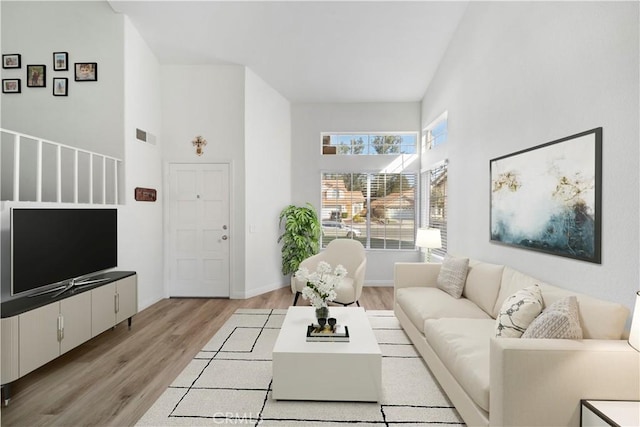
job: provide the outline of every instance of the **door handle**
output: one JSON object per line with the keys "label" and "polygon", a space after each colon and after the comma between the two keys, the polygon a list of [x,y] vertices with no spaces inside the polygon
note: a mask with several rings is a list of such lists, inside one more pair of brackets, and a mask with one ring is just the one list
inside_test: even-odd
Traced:
{"label": "door handle", "polygon": [[221,240],[227,240],[228,238],[228,236],[227,235],[223,235],[221,238],[223,239]]}

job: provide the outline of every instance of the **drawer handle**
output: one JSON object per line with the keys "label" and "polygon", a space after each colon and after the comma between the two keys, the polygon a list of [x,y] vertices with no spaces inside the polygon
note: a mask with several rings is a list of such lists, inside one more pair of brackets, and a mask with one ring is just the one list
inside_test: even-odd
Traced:
{"label": "drawer handle", "polygon": [[57,329],[58,341],[62,341],[64,338],[64,319],[62,315],[59,315],[57,321]]}

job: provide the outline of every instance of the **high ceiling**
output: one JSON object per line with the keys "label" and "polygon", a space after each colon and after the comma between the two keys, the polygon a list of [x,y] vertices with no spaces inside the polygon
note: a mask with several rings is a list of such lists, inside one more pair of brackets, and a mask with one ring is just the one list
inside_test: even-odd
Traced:
{"label": "high ceiling", "polygon": [[467,6],[467,1],[154,1],[124,1],[114,0],[109,2],[113,9],[128,16],[162,64],[238,64],[247,66],[274,88],[292,102],[372,102],[417,101],[422,98]]}

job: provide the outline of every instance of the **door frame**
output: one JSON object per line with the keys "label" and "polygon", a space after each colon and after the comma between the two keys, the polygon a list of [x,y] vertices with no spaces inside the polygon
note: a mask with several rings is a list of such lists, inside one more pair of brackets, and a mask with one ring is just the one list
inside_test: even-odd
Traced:
{"label": "door frame", "polygon": [[228,188],[229,200],[229,229],[230,233],[229,250],[229,299],[234,299],[235,283],[235,246],[234,237],[235,223],[234,216],[235,207],[234,178],[233,162],[230,160],[217,160],[213,161],[201,162],[177,161],[170,161],[164,162],[163,179],[163,184],[165,196],[162,198],[163,202],[163,264],[164,262],[163,271],[164,280],[163,289],[165,298],[170,298],[169,285],[171,279],[169,270],[170,262],[169,255],[171,251],[169,245],[170,238],[169,234],[171,229],[170,216],[171,201],[170,194],[170,173],[171,165],[219,165],[223,164],[228,166],[229,174]]}

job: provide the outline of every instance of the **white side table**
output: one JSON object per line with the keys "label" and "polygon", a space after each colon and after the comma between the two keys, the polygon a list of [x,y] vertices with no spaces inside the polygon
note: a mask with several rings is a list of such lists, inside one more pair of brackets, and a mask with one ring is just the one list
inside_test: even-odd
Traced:
{"label": "white side table", "polygon": [[625,401],[603,400],[581,400],[581,427],[598,427],[602,426],[607,427],[611,426],[616,427],[623,427],[640,426],[640,401]]}

